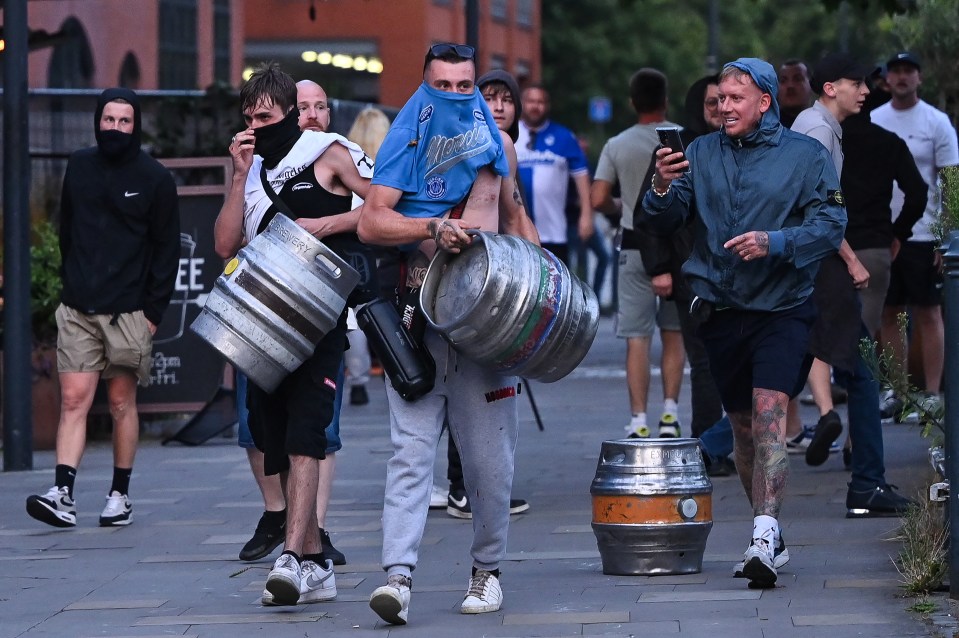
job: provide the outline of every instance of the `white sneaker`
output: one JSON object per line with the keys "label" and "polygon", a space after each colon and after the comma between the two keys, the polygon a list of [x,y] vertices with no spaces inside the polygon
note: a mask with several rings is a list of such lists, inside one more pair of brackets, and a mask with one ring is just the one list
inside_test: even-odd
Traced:
{"label": "white sneaker", "polygon": [[301,566],[292,555],[284,553],[277,558],[266,582],[266,589],[273,597],[270,604],[277,605],[296,605],[300,597],[301,577]]}
{"label": "white sneaker", "polygon": [[132,504],[127,496],[114,490],[106,498],[106,505],[99,518],[99,525],[102,527],[115,526],[124,526],[132,523]]}
{"label": "white sneaker", "polygon": [[[325,568],[311,560],[305,560],[301,566],[301,575],[299,596],[297,604],[307,604],[334,600],[337,595],[332,561],[328,559]],[[261,598],[261,605],[270,606],[276,605],[273,594],[265,588]]]}
{"label": "white sneaker", "polygon": [[393,575],[388,578],[387,584],[374,590],[369,603],[372,610],[387,623],[398,625],[407,625],[408,612],[411,595],[411,579],[403,575]]}
{"label": "white sneaker", "polygon": [[461,605],[461,614],[475,614],[499,611],[502,601],[502,591],[498,578],[489,571],[477,570],[475,575],[471,577],[467,593]]}
{"label": "white sneaker", "polygon": [[753,538],[744,555],[744,562],[742,572],[744,577],[750,581],[750,586],[762,588],[768,588],[774,586],[778,576],[774,561],[774,542],[772,537],[773,531],[769,530],[762,538]]}
{"label": "white sneaker", "polygon": [[26,511],[32,517],[43,522],[56,527],[76,527],[76,508],[75,501],[70,497],[68,487],[52,486],[45,495],[32,495],[26,498]]}
{"label": "white sneaker", "polygon": [[[790,558],[789,552],[781,535],[775,546],[773,557],[773,567],[777,570],[781,568],[789,562]],[[734,578],[744,578],[743,568],[745,564],[745,560],[738,563],[734,566]]]}
{"label": "white sneaker", "polygon": [[429,509],[441,509],[447,506],[448,491],[433,484],[431,491]]}

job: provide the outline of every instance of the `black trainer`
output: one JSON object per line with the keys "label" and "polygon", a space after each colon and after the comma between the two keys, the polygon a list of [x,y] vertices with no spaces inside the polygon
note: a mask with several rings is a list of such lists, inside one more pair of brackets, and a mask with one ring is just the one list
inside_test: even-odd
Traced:
{"label": "black trainer", "polygon": [[365,405],[369,403],[370,399],[365,385],[356,385],[351,388],[350,395],[350,405]]}
{"label": "black trainer", "polygon": [[285,539],[286,520],[284,514],[279,525],[272,525],[265,511],[259,521],[252,537],[244,546],[239,553],[240,560],[247,561],[255,561],[265,557],[272,553]]}
{"label": "black trainer", "polygon": [[[472,511],[465,490],[451,490],[447,498],[447,513],[451,516],[463,519],[472,519]],[[530,508],[529,502],[524,499],[516,499],[510,498],[509,510],[510,514],[517,514],[527,512]]]}
{"label": "black trainer", "polygon": [[842,423],[839,416],[833,409],[819,419],[808,447],[805,453],[806,464],[813,466],[818,466],[824,463],[829,457],[831,444],[842,434]]}
{"label": "black trainer", "polygon": [[912,500],[895,493],[894,486],[883,484],[867,490],[854,490],[850,487],[847,492],[846,503],[847,511],[846,518],[890,517],[903,515],[914,504]]}
{"label": "black trainer", "polygon": [[344,554],[335,548],[332,544],[329,533],[323,528],[319,528],[322,550],[325,556],[328,560],[332,561],[333,565],[345,565],[347,561]]}

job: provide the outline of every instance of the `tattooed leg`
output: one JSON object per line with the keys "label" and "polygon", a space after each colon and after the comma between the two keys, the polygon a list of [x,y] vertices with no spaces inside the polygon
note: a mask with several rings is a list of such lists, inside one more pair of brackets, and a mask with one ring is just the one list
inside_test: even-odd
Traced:
{"label": "tattooed leg", "polygon": [[753,435],[755,450],[755,468],[752,487],[754,515],[765,515],[778,518],[784,496],[789,467],[785,439],[785,427],[788,396],[780,392],[756,387],[753,391]]}
{"label": "tattooed leg", "polygon": [[738,474],[750,504],[753,505],[753,473],[755,454],[752,425],[752,415],[750,411],[743,411],[732,413],[727,413],[733,427],[735,466]]}

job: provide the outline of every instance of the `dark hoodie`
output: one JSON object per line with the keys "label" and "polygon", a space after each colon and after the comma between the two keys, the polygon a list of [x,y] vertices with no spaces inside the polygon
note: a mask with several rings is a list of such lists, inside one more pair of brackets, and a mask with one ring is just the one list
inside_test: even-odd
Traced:
{"label": "dark hoodie", "polygon": [[515,117],[511,125],[507,130],[509,136],[514,143],[517,139],[518,135],[518,124],[522,115],[522,106],[521,97],[518,84],[513,76],[501,68],[487,72],[477,80],[476,84],[480,91],[488,84],[494,82],[498,82],[506,85],[511,95],[515,108]]}
{"label": "dark hoodie", "polygon": [[718,84],[718,76],[714,74],[702,78],[693,83],[686,94],[684,106],[684,118],[685,126],[683,132],[683,141],[687,145],[696,137],[713,132],[706,121],[703,114],[704,100],[708,86]]}
{"label": "dark hoodie", "polygon": [[[682,269],[694,294],[721,306],[772,312],[798,306],[811,294],[820,259],[839,250],[846,222],[845,210],[837,200],[839,181],[829,155],[819,142],[781,126],[777,101],[778,82],[775,70],[767,62],[749,57],[726,64],[747,73],[762,91],[772,96],[770,108],[763,114],[757,129],[740,138],[732,138],[723,131],[697,137],[686,150],[691,170],[673,182],[663,198],[648,192],[643,202],[644,216],[658,232],[671,232],[682,225],[694,209],[698,213],[693,221],[695,239],[691,256]],[[770,254],[764,259],[746,262],[722,246],[731,238],[750,231],[769,231]]]}
{"label": "dark hoodie", "polygon": [[[106,89],[98,98],[94,124],[97,146],[74,151],[69,160],[63,184],[60,219],[60,247],[62,256],[63,304],[87,314],[117,314],[142,310],[149,321],[158,325],[172,295],[180,251],[178,202],[175,184],[169,171],[140,149],[141,111],[137,95],[128,89]],[[118,98],[126,100],[134,109],[134,129],[132,134],[99,130],[100,118],[106,103]]]}

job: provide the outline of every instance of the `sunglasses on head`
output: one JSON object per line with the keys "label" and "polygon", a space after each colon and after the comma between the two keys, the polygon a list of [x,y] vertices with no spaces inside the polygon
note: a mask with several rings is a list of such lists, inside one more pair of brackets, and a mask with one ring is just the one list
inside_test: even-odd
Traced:
{"label": "sunglasses on head", "polygon": [[448,43],[433,44],[428,51],[426,62],[428,62],[434,59],[443,57],[452,53],[465,60],[474,60],[475,56],[475,51],[474,47],[468,45]]}

